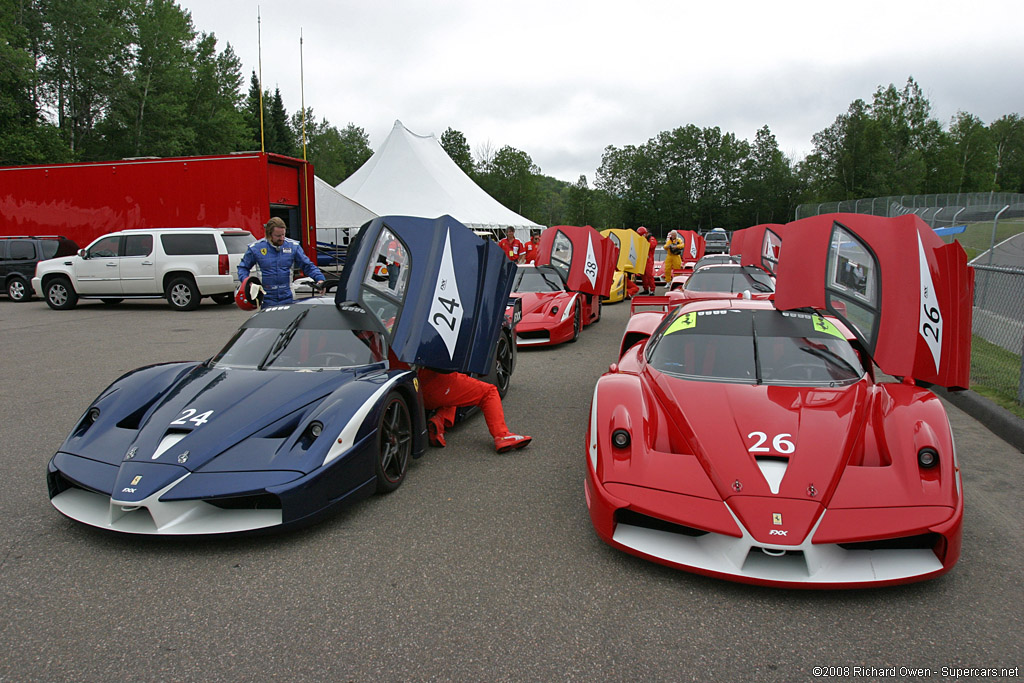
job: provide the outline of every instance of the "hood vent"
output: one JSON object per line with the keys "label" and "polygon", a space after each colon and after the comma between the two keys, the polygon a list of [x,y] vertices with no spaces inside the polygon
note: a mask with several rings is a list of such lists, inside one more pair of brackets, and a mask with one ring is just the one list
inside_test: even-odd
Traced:
{"label": "hood vent", "polygon": [[778,494],[783,479],[788,468],[788,458],[769,456],[763,456],[755,458],[762,474],[768,484],[772,494]]}
{"label": "hood vent", "polygon": [[168,450],[192,432],[188,431],[173,430],[169,430],[162,439],[151,459],[155,460],[162,454]]}

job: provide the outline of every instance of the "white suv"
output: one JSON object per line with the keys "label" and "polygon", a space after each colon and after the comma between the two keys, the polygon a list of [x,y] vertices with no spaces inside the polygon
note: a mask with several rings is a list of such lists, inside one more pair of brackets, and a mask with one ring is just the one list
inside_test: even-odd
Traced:
{"label": "white suv", "polygon": [[51,309],[62,310],[74,308],[79,298],[98,298],[109,304],[119,303],[126,298],[166,298],[173,309],[185,311],[197,309],[203,296],[209,296],[219,304],[231,303],[237,283],[237,266],[248,245],[254,241],[252,234],[242,229],[177,228],[173,229],[132,229],[109,234],[99,238],[73,256],[38,262],[32,284],[35,295],[44,297]]}

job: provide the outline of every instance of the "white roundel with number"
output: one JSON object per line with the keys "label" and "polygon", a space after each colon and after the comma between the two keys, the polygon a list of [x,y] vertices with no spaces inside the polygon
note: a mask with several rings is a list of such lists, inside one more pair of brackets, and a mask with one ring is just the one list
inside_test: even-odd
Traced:
{"label": "white roundel with number", "polygon": [[445,243],[428,319],[429,323],[438,333],[446,345],[450,359],[454,359],[455,348],[458,340],[464,313],[455,272],[450,239],[450,233],[446,233]]}
{"label": "white roundel with number", "polygon": [[921,308],[919,318],[919,333],[925,340],[931,352],[935,365],[936,372],[940,371],[941,349],[942,318],[929,267],[920,235],[918,235],[919,255],[919,266],[921,293]]}
{"label": "white roundel with number", "polygon": [[596,287],[596,283],[598,274],[598,265],[595,254],[591,236],[588,234],[588,243],[585,266],[585,274],[590,282],[592,287]]}

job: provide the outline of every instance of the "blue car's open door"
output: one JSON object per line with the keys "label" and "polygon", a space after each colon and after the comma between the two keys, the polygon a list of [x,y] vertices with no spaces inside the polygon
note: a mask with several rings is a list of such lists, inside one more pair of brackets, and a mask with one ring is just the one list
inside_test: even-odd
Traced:
{"label": "blue car's open door", "polygon": [[434,219],[402,216],[382,216],[364,225],[350,245],[346,264],[340,279],[336,295],[337,306],[356,305],[369,312],[379,324],[397,358],[406,363],[447,371],[487,374],[493,368],[493,356],[516,268],[495,242],[483,239],[448,215]]}
{"label": "blue car's open door", "polygon": [[973,270],[967,266],[965,253],[959,243],[945,244],[923,220],[913,214],[892,218],[855,214],[826,214],[785,224],[785,246],[779,257],[775,301],[780,310],[810,306],[832,312],[849,326],[884,372],[952,388],[965,388],[969,385],[973,283]]}

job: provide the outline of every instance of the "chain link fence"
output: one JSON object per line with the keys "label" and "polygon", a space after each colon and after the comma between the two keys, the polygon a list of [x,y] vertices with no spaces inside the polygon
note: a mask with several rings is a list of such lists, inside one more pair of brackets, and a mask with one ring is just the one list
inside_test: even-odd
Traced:
{"label": "chain link fence", "polygon": [[1024,193],[982,193],[933,194],[919,195],[900,195],[833,202],[802,204],[797,207],[794,218],[799,219],[826,213],[856,213],[888,217],[914,213],[920,216],[933,227],[948,227],[960,223],[988,221],[1003,207],[1009,207],[1009,213],[1003,218],[1019,218],[1024,216]]}
{"label": "chain link fence", "polygon": [[[1024,193],[977,193],[904,195],[799,205],[794,213],[797,219],[828,213],[856,213],[886,217],[893,217],[914,213],[936,230],[970,226],[971,230],[963,241],[972,256],[981,253],[991,253],[1000,239],[999,223],[1009,227],[1009,233],[1019,233],[1024,225]],[[944,235],[945,242],[953,240],[956,234]],[[985,224],[991,224],[991,229],[982,229]]]}
{"label": "chain link fence", "polygon": [[975,265],[975,287],[972,331],[974,335],[972,345],[971,384],[986,387],[1024,406],[1024,268],[1012,268]]}

